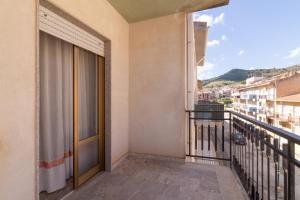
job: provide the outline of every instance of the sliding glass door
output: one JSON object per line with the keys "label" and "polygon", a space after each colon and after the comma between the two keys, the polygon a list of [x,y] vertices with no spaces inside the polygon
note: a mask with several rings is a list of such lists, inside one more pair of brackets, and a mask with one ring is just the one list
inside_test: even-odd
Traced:
{"label": "sliding glass door", "polygon": [[100,171],[104,170],[104,109],[104,65],[105,61],[103,57],[48,34],[43,32],[40,32],[40,95],[40,113],[39,174],[39,186],[40,192],[49,193],[53,193],[62,189],[69,189],[73,182],[75,188],[80,185]]}
{"label": "sliding glass door", "polygon": [[104,169],[104,58],[85,50],[75,46],[74,49],[74,186],[77,187],[100,171]]}

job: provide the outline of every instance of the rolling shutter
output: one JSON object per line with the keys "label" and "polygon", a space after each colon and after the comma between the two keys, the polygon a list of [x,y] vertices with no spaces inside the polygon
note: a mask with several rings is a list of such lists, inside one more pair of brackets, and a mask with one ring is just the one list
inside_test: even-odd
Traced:
{"label": "rolling shutter", "polygon": [[87,32],[75,25],[63,18],[44,7],[40,5],[39,10],[39,28],[40,30],[73,44],[80,47],[90,51],[96,54],[104,57],[104,42],[91,34]]}

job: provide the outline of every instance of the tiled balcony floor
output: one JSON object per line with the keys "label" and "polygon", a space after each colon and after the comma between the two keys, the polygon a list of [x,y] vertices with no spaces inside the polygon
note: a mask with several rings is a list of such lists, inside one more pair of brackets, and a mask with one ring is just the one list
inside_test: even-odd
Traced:
{"label": "tiled balcony floor", "polygon": [[111,173],[107,172],[100,174],[65,198],[65,200],[130,200],[216,200],[241,200],[245,199],[242,193],[242,187],[237,182],[230,168],[222,166],[210,165],[204,165],[174,161],[153,159],[147,158],[129,157]]}

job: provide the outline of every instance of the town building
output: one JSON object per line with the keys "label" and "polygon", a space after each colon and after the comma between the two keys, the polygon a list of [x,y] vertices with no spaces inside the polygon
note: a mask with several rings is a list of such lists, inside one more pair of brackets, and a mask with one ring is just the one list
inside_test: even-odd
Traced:
{"label": "town building", "polygon": [[197,101],[215,101],[217,98],[216,94],[214,90],[210,90],[204,89],[206,90],[197,91],[196,96]]}
{"label": "town building", "polygon": [[[227,86],[219,88],[202,88],[202,89],[197,91],[196,94],[196,99],[199,101],[217,101],[221,99],[222,98],[231,98],[232,94],[232,88]],[[198,82],[199,83],[199,79]],[[199,84],[197,85],[199,86]]]}
{"label": "town building", "polygon": [[[270,124],[275,126],[284,128],[289,131],[296,132],[300,133],[298,127],[297,119],[298,105],[300,102],[299,96],[297,95],[300,91],[300,76],[299,72],[293,72],[280,75],[267,79],[263,79],[260,77],[255,78],[251,78],[246,81],[248,84],[235,89],[232,95],[233,99],[233,106],[235,111],[248,115],[256,119]],[[297,123],[292,123],[295,121]]]}
{"label": "town building", "polygon": [[300,92],[296,94],[290,95],[277,98],[276,101],[277,102],[276,109],[275,119],[276,123],[277,126],[297,134],[300,134]]}
{"label": "town building", "polygon": [[199,80],[197,80],[197,87],[198,91],[202,90],[203,88],[203,81]]}

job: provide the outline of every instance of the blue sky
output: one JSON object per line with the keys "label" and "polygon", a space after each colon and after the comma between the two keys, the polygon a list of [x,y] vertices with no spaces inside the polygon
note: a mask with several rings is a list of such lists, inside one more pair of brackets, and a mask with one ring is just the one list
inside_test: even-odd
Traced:
{"label": "blue sky", "polygon": [[194,14],[194,20],[201,21],[207,21],[210,26],[208,36],[208,44],[206,52],[206,61],[205,66],[198,70],[198,79],[205,79],[217,76],[225,73],[231,69],[236,68],[247,69],[270,68],[274,67],[279,68],[285,67],[296,64],[300,64],[300,0],[231,0],[229,5],[222,7],[205,11],[201,11]]}

